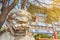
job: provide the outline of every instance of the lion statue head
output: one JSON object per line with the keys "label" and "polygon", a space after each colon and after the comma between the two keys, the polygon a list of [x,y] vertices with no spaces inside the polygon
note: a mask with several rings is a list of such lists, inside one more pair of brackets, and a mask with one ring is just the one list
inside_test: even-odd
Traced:
{"label": "lion statue head", "polygon": [[18,9],[20,10],[14,10],[9,13],[7,18],[6,21],[7,27],[8,25],[10,29],[11,28],[15,31],[28,30],[28,29],[30,26],[29,27],[29,22],[30,22],[32,18],[30,13],[24,10]]}

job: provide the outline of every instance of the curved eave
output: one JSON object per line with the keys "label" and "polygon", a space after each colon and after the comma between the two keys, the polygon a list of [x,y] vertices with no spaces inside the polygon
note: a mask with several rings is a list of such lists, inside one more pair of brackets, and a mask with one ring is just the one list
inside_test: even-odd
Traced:
{"label": "curved eave", "polygon": [[38,30],[34,29],[30,29],[30,32],[35,33],[46,34],[53,34],[53,31],[49,30],[44,30],[36,29]]}
{"label": "curved eave", "polygon": [[37,23],[39,22],[34,22],[34,23],[33,25],[31,21],[30,25],[33,26],[42,26],[46,27],[48,25],[45,23],[39,23],[41,22]]}

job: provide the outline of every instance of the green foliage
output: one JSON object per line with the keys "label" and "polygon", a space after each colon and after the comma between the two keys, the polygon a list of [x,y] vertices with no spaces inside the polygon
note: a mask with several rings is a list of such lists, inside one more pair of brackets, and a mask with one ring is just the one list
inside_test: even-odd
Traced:
{"label": "green foliage", "polygon": [[18,3],[19,1],[20,0],[15,0],[15,3]]}
{"label": "green foliage", "polygon": [[32,4],[31,4],[28,9],[28,10],[31,14],[38,13],[43,13],[45,11],[43,10],[42,10],[36,6]]}
{"label": "green foliage", "polygon": [[58,39],[60,39],[60,32],[58,32]]}
{"label": "green foliage", "polygon": [[58,39],[60,39],[60,36],[58,36]]}
{"label": "green foliage", "polygon": [[6,28],[7,27],[2,27],[0,30],[0,32],[5,30]]}
{"label": "green foliage", "polygon": [[47,34],[38,34],[34,36],[35,39],[42,38],[52,38]]}

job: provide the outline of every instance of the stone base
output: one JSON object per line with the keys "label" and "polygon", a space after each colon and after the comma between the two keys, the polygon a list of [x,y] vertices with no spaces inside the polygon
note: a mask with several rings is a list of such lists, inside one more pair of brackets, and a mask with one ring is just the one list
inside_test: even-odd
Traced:
{"label": "stone base", "polygon": [[2,33],[4,34],[0,36],[0,40],[35,40],[33,36],[32,35],[20,36],[13,36],[8,32],[4,32],[6,33]]}

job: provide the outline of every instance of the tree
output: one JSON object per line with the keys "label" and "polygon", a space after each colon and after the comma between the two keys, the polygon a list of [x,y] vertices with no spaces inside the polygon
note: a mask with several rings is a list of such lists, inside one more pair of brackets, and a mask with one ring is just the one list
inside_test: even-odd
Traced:
{"label": "tree", "polygon": [[6,5],[9,0],[1,0],[0,3],[1,1],[2,5],[0,17],[0,30],[2,26],[3,25],[8,14],[11,10],[15,7],[19,0],[14,0],[12,4],[11,5],[7,7]]}
{"label": "tree", "polygon": [[[44,13],[44,14],[47,14],[46,23],[58,22],[60,20],[59,18],[60,18],[60,0],[52,0],[53,2],[51,4],[47,4],[43,2],[40,2],[41,1],[35,0],[40,6],[36,6],[36,5],[30,5],[30,7],[28,9],[29,12],[31,12],[32,15],[33,13],[37,12],[37,13]],[[42,9],[43,11],[41,11]],[[41,4],[44,4],[44,5]],[[47,6],[49,6],[47,7]],[[45,6],[44,5],[45,5]],[[42,6],[42,7],[41,7]],[[48,8],[49,7],[49,8]]]}

